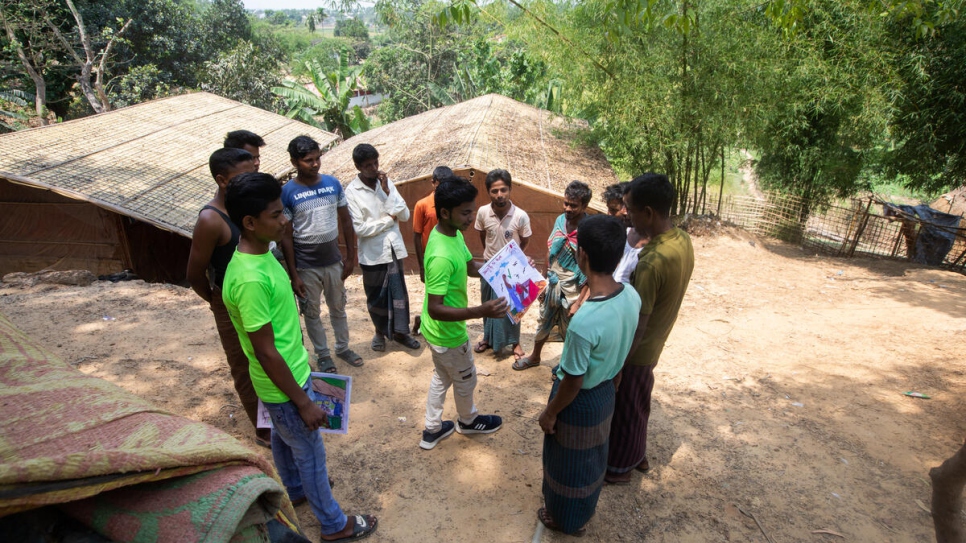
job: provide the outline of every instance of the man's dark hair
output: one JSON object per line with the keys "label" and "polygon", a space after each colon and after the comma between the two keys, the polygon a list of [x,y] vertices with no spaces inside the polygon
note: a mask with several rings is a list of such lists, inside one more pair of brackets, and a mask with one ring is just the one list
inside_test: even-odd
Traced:
{"label": "man's dark hair", "polygon": [[303,135],[297,137],[290,141],[287,150],[291,159],[298,160],[304,157],[311,152],[320,150],[320,145],[315,140],[308,136]]}
{"label": "man's dark hair", "polygon": [[605,188],[602,197],[603,201],[607,203],[613,200],[622,200],[629,182],[616,183]]}
{"label": "man's dark hair", "polygon": [[375,147],[367,143],[357,145],[353,150],[352,155],[354,163],[358,165],[368,160],[379,157],[379,154]]}
{"label": "man's dark hair", "polygon": [[478,194],[478,190],[466,177],[453,177],[440,183],[434,194],[434,202],[438,220],[441,219],[440,211],[444,209],[451,211],[455,208],[467,202],[475,201]]}
{"label": "man's dark hair", "polygon": [[663,174],[645,173],[632,180],[626,192],[630,197],[633,207],[638,210],[649,206],[662,217],[669,217],[671,206],[675,197],[675,191],[667,176]]}
{"label": "man's dark hair", "polygon": [[452,169],[446,166],[437,166],[433,171],[432,176],[432,180],[440,183],[446,180],[450,179],[455,178],[454,171],[453,173]]}
{"label": "man's dark hair", "polygon": [[237,148],[226,148],[215,150],[209,158],[209,168],[213,179],[219,175],[225,175],[238,164],[247,161],[254,161],[253,156],[247,151]]}
{"label": "man's dark hair", "polygon": [[595,214],[587,217],[582,220],[577,231],[577,238],[578,248],[588,256],[590,270],[596,273],[612,274],[622,259],[626,241],[626,229],[618,218],[602,214]]}
{"label": "man's dark hair", "polygon": [[227,133],[223,146],[227,148],[235,148],[240,149],[245,145],[250,145],[259,148],[265,146],[266,144],[263,138],[252,132],[247,130],[237,130]]}
{"label": "man's dark hair", "polygon": [[226,190],[225,205],[229,215],[234,224],[243,230],[243,219],[247,216],[258,217],[268,206],[272,202],[280,198],[281,194],[281,186],[274,176],[264,173],[252,172],[238,175],[231,180]]}
{"label": "man's dark hair", "polygon": [[491,187],[491,185],[497,181],[502,181],[506,184],[508,188],[512,188],[512,179],[510,173],[504,169],[494,169],[488,173],[485,179],[485,185],[488,191]]}
{"label": "man's dark hair", "polygon": [[588,185],[580,181],[574,180],[569,183],[564,192],[565,197],[574,200],[580,201],[583,206],[587,206],[590,202],[592,196],[592,192]]}

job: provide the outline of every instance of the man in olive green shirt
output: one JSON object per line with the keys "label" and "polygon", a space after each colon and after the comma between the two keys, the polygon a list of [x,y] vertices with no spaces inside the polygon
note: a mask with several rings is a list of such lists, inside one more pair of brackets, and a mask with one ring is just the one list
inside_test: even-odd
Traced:
{"label": "man in olive green shirt", "polygon": [[622,371],[614,382],[619,383],[611,429],[606,482],[613,484],[628,484],[634,469],[645,473],[649,468],[646,452],[647,428],[650,412],[651,395],[654,383],[653,371],[675,322],[694,267],[693,248],[688,234],[672,225],[669,211],[676,194],[666,175],[649,173],[633,179],[624,196],[625,205],[633,226],[640,234],[652,238],[641,251],[631,282],[641,298],[641,308],[635,337]]}

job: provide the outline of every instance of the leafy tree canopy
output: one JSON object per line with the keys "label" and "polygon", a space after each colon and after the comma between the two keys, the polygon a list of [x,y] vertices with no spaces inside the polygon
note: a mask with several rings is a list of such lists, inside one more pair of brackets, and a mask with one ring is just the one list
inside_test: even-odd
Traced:
{"label": "leafy tree canopy", "polygon": [[364,22],[359,19],[353,18],[337,19],[334,29],[334,36],[339,37],[348,37],[363,40],[369,40],[369,35],[368,30]]}

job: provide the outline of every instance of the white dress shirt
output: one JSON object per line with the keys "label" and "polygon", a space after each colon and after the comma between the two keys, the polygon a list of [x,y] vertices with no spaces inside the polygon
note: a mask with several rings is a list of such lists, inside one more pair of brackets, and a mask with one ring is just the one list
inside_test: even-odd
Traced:
{"label": "white dress shirt", "polygon": [[392,248],[400,261],[408,256],[398,223],[409,220],[410,212],[405,201],[395,188],[393,182],[388,180],[389,194],[382,190],[381,183],[377,181],[375,189],[367,187],[357,175],[345,189],[345,193],[353,225],[358,241],[358,256],[360,265],[372,265],[387,264],[392,261]]}

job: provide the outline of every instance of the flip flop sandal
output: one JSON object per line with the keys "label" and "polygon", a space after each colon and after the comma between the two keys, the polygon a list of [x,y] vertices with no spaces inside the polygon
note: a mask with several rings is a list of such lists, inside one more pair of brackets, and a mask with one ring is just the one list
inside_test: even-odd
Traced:
{"label": "flip flop sandal", "polygon": [[372,350],[378,352],[382,352],[386,350],[386,337],[376,334],[373,338],[370,346]]}
{"label": "flip flop sandal", "polygon": [[410,335],[400,335],[402,334],[394,336],[394,340],[398,342],[407,348],[415,350],[420,348],[421,343]]}
{"label": "flip flop sandal", "polygon": [[629,471],[624,474],[610,475],[605,475],[604,482],[608,485],[620,486],[629,485],[631,482],[631,472]]}
{"label": "flip flop sandal", "polygon": [[541,362],[535,362],[531,361],[529,357],[524,357],[517,359],[513,364],[511,368],[518,371],[522,371],[528,369],[539,366]]}
{"label": "flip flop sandal", "polygon": [[320,539],[324,542],[332,542],[339,543],[362,540],[372,534],[376,529],[378,524],[376,517],[369,515],[356,515],[352,535],[334,540]]}
{"label": "flip flop sandal", "polygon": [[[545,507],[541,507],[537,512],[538,519],[544,526],[553,531],[564,533],[560,526],[554,521],[547,511]],[[586,527],[582,527],[569,535],[576,537],[583,537],[586,533]]]}
{"label": "flip flop sandal", "polygon": [[347,350],[336,354],[336,356],[350,365],[354,367],[360,367],[364,365],[363,358],[349,348]]}
{"label": "flip flop sandal", "polygon": [[261,447],[271,449],[271,441],[256,436],[254,439],[255,444]]}
{"label": "flip flop sandal", "polygon": [[337,368],[331,356],[327,356],[323,357],[319,357],[318,362],[319,371],[323,373],[337,373]]}
{"label": "flip flop sandal", "polygon": [[482,353],[491,348],[491,346],[486,342],[482,340],[478,342],[474,348],[474,352],[477,353]]}

